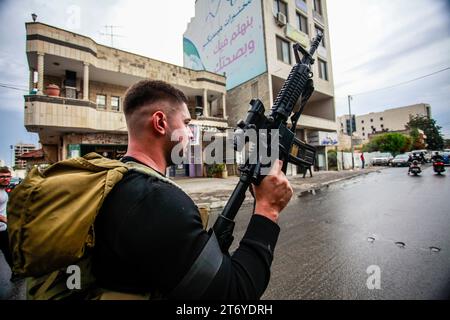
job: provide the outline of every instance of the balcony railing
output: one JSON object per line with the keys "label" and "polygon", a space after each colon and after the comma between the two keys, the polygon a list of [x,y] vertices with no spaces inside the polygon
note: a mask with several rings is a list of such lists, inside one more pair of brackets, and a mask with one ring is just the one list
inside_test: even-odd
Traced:
{"label": "balcony railing", "polygon": [[84,100],[61,97],[42,95],[25,95],[24,98],[25,98],[25,102],[41,102],[58,104],[65,105],[80,106],[87,107],[95,109],[97,109],[97,105],[93,102]]}

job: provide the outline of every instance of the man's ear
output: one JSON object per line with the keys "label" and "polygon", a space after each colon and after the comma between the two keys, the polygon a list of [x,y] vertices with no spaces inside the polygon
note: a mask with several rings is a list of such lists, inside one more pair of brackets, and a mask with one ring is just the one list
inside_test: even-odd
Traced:
{"label": "man's ear", "polygon": [[166,115],[161,111],[156,111],[152,116],[151,121],[153,130],[157,133],[161,135],[165,135],[167,133],[168,125],[168,121]]}

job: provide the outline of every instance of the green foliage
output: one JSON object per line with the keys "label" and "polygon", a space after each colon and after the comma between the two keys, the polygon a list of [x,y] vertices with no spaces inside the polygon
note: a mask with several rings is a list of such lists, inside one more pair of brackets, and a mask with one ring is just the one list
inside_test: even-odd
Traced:
{"label": "green foliage", "polygon": [[411,137],[398,133],[387,133],[374,137],[372,141],[367,144],[363,146],[362,151],[365,152],[372,152],[376,151],[385,152],[389,152],[395,156],[400,153],[403,153],[410,150],[412,142]]}
{"label": "green foliage", "polygon": [[417,150],[426,149],[426,146],[424,142],[420,139],[420,135],[418,130],[417,128],[413,128],[410,133],[410,136],[412,140],[412,150]]}
{"label": "green foliage", "polygon": [[445,139],[444,142],[444,148],[446,149],[450,149],[450,139]]}
{"label": "green foliage", "polygon": [[330,150],[327,152],[328,158],[328,163],[329,169],[337,168],[337,151],[335,150]]}
{"label": "green foliage", "polygon": [[412,117],[410,121],[408,122],[407,127],[411,130],[418,129],[423,130],[426,137],[427,149],[435,150],[439,150],[443,149],[444,145],[444,140],[442,135],[440,131],[442,127],[438,126],[435,120],[425,116],[417,115]]}
{"label": "green foliage", "polygon": [[208,176],[211,177],[217,174],[219,174],[225,171],[225,164],[219,164],[215,163],[208,167]]}

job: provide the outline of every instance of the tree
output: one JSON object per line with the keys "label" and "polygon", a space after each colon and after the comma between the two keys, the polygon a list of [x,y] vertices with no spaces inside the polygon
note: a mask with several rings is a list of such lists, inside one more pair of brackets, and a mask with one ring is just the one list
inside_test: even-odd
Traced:
{"label": "tree", "polygon": [[444,148],[446,149],[450,149],[450,139],[445,139],[444,142]]}
{"label": "tree", "polygon": [[395,156],[400,153],[403,153],[410,150],[412,142],[412,138],[399,133],[387,133],[375,137],[367,144],[363,146],[363,152],[371,152],[376,151],[385,152],[389,152]]}
{"label": "tree", "polygon": [[427,148],[424,142],[423,139],[421,139],[419,132],[417,128],[413,128],[410,133],[410,136],[412,140],[412,149],[415,150],[419,150]]}
{"label": "tree", "polygon": [[422,130],[426,136],[427,148],[433,150],[439,150],[443,149],[444,145],[444,140],[442,135],[440,131],[442,127],[438,126],[435,120],[426,116],[418,115],[412,117],[407,124],[407,128],[411,130],[418,129]]}

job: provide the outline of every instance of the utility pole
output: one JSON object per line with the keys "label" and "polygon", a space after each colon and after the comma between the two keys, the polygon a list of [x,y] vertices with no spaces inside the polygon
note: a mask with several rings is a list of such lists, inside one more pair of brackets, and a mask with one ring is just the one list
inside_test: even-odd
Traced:
{"label": "utility pole", "polygon": [[[113,29],[114,28],[119,28],[122,26],[106,25],[105,24],[106,33],[100,33],[101,35],[110,36],[111,38],[111,47],[114,47],[114,37],[123,37],[122,35],[114,34]],[[110,30],[109,34],[108,32],[108,27]]]}
{"label": "utility pole", "polygon": [[355,166],[354,161],[354,155],[353,136],[353,129],[351,108],[351,104],[352,96],[348,94],[349,115],[350,133],[351,150],[352,164],[352,168],[353,170]]}

